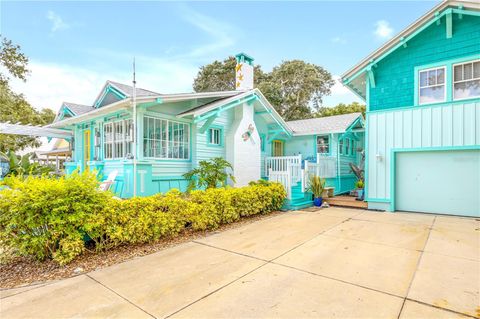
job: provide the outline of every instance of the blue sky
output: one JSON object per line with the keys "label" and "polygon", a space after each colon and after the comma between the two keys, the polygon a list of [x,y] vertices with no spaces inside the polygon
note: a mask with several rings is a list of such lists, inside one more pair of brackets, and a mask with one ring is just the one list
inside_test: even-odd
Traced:
{"label": "blue sky", "polygon": [[[63,101],[91,104],[107,79],[130,83],[132,57],[136,56],[138,86],[163,93],[189,92],[199,66],[243,51],[254,57],[256,62],[268,71],[283,60],[300,59],[320,65],[337,77],[436,4],[431,1],[399,1],[273,2],[104,2],[9,2],[1,1],[0,33],[21,46],[30,59],[31,75],[26,83],[15,81],[11,84],[15,90],[26,95],[27,99],[38,108],[49,107],[56,110]],[[329,97],[325,98],[324,104],[329,106],[359,100],[338,83]]]}

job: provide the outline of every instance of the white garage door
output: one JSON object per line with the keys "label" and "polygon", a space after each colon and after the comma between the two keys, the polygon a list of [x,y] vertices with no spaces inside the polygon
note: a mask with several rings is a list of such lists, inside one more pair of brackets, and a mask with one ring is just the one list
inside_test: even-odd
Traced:
{"label": "white garage door", "polygon": [[451,150],[449,151],[434,151],[400,152],[396,154],[395,163],[395,210],[469,216],[480,217],[480,150]]}

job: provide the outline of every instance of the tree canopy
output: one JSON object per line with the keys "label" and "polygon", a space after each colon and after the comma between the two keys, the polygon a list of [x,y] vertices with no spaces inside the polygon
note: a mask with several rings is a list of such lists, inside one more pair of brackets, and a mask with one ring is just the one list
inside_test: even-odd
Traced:
{"label": "tree canopy", "polygon": [[325,117],[329,116],[347,114],[351,113],[360,112],[365,116],[366,108],[366,106],[357,102],[352,102],[354,103],[348,104],[340,103],[334,107],[322,107],[315,113],[315,117]]}
{"label": "tree canopy", "polygon": [[[254,86],[260,89],[266,97],[279,113],[287,120],[292,120],[308,118],[313,116],[313,112],[319,110],[322,104],[322,98],[330,94],[330,90],[334,83],[331,74],[320,66],[299,60],[292,60],[288,61],[284,61],[279,65],[274,67],[272,71],[267,73],[263,72],[260,65],[256,65],[254,69]],[[201,67],[194,81],[193,87],[196,92],[214,91],[235,90],[235,69],[236,61],[234,57],[229,57],[223,61],[216,61]]]}
{"label": "tree canopy", "polygon": [[[55,117],[55,113],[50,109],[43,109],[39,111],[35,109],[27,102],[22,94],[17,94],[11,90],[9,84],[10,76],[26,81],[29,71],[27,68],[28,63],[28,59],[21,51],[20,46],[14,44],[6,38],[2,38],[0,44],[0,66],[8,72],[0,74],[0,122],[6,122],[26,124],[44,125],[52,122]],[[5,152],[8,150],[16,151],[21,150],[27,147],[39,147],[40,143],[37,138],[26,136],[0,134],[0,151]]]}

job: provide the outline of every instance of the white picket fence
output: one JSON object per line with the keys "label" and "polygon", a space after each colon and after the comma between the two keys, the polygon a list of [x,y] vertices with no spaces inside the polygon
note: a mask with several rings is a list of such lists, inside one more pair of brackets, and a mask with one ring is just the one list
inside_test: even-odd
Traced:
{"label": "white picket fence", "polygon": [[313,174],[321,177],[322,178],[333,178],[337,176],[337,162],[335,157],[320,155],[322,154],[317,154],[317,162],[315,163],[305,161],[304,168],[302,170],[302,160],[301,155],[295,156],[267,157],[265,159],[265,169],[268,180],[281,183],[285,188],[287,192],[287,198],[291,200],[291,189],[294,184],[301,182],[301,188],[304,193],[308,185],[308,179]]}
{"label": "white picket fence", "polygon": [[291,199],[291,186],[292,186],[291,182],[292,178],[291,179],[291,174],[289,174],[288,170],[284,171],[274,171],[270,168],[268,172],[269,174],[269,181],[281,183],[284,187],[287,193],[287,199]]}

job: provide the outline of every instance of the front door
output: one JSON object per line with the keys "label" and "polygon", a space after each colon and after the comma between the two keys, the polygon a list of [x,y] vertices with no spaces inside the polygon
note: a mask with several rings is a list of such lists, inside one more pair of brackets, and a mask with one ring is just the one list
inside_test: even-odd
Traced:
{"label": "front door", "polygon": [[90,131],[89,129],[84,131],[83,142],[84,140],[83,146],[84,144],[83,151],[84,156],[83,161],[83,163],[84,169],[88,169],[87,163],[89,162],[87,161],[91,161],[91,136]]}
{"label": "front door", "polygon": [[284,156],[284,145],[283,141],[279,140],[274,140],[272,143],[272,155],[275,157],[280,156]]}

